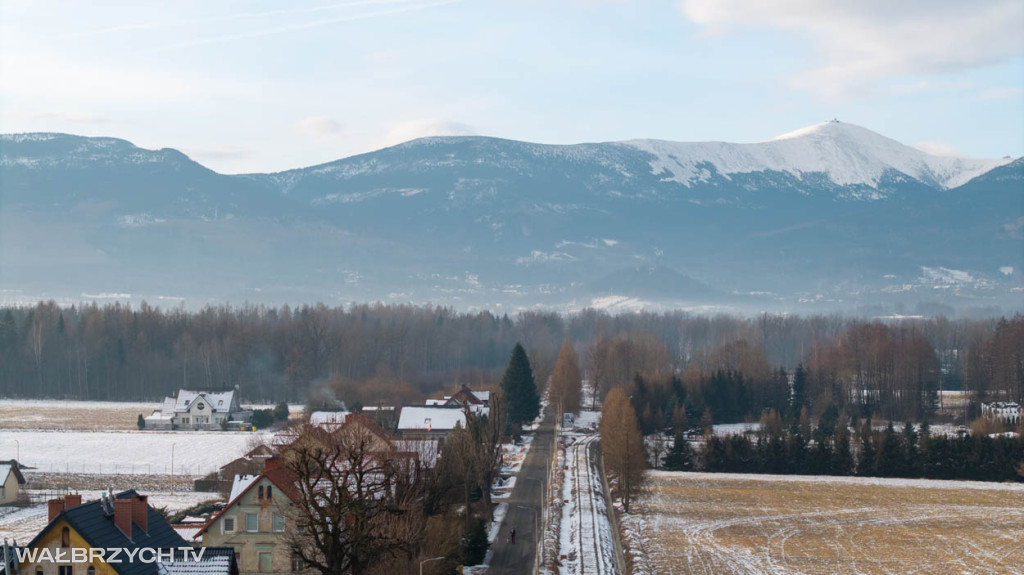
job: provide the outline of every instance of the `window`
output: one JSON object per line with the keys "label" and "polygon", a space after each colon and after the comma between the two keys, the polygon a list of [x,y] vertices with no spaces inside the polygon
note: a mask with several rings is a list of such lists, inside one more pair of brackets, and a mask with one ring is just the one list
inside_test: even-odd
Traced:
{"label": "window", "polygon": [[61,531],[61,547],[70,547],[70,532],[69,528],[65,526]]}
{"label": "window", "polygon": [[272,530],[275,532],[285,532],[285,521],[283,516],[279,515],[274,515],[272,521]]}
{"label": "window", "polygon": [[258,486],[258,499],[263,499],[264,497],[264,486],[260,485],[262,486]]}
{"label": "window", "polygon": [[258,515],[254,513],[248,513],[245,515],[246,519],[246,532],[258,532]]}
{"label": "window", "polygon": [[272,486],[267,486],[266,489],[266,496],[267,500],[272,499]]}
{"label": "window", "polygon": [[202,402],[198,403],[197,408],[198,410],[202,410],[205,409],[205,406]]}
{"label": "window", "polygon": [[41,566],[37,566],[35,572],[36,575],[43,575],[43,569]]}
{"label": "window", "polygon": [[58,574],[61,575],[72,575],[72,566],[68,565],[62,565],[58,567]]}
{"label": "window", "polygon": [[223,404],[223,400],[218,400],[218,407],[222,406]]}
{"label": "window", "polygon": [[293,554],[291,558],[291,572],[299,572],[303,570],[305,566],[304,562],[300,554]]}
{"label": "window", "polygon": [[91,566],[90,565],[87,569],[87,575],[95,575],[96,573],[95,567]]}
{"label": "window", "polygon": [[224,517],[222,524],[222,533],[235,533],[235,517]]}
{"label": "window", "polygon": [[262,572],[271,572],[271,558],[272,554],[269,552],[260,552],[258,555],[258,570]]}

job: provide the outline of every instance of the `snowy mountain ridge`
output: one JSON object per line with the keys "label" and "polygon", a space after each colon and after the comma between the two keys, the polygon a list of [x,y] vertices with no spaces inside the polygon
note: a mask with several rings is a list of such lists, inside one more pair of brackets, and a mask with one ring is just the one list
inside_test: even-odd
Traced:
{"label": "snowy mountain ridge", "polygon": [[931,186],[946,189],[955,188],[988,171],[1011,162],[1011,158],[991,159],[975,159],[934,156],[859,126],[834,120],[792,131],[765,142],[742,144],[719,142],[702,142],[692,143],[657,140],[631,140],[623,143],[654,155],[650,168],[657,174],[663,174],[663,180],[677,182],[689,187],[710,178],[709,164],[727,179],[731,174],[767,171],[785,172],[800,179],[809,174],[825,174],[838,186],[862,185],[877,189],[884,176],[894,170]]}

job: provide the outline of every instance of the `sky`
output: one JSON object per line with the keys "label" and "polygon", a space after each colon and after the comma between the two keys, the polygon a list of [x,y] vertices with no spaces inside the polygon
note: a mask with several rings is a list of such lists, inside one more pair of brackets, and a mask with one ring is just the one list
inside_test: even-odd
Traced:
{"label": "sky", "polygon": [[653,138],[682,141],[755,142],[833,118],[855,123],[931,153],[977,157],[1024,156],[1024,6],[1020,0],[859,0],[685,0],[681,1],[549,0],[295,0],[287,3],[252,0],[104,1],[0,0],[0,133],[47,131],[123,138],[145,148],[176,148],[221,173],[270,172],[318,164],[428,135],[483,135],[554,144]]}

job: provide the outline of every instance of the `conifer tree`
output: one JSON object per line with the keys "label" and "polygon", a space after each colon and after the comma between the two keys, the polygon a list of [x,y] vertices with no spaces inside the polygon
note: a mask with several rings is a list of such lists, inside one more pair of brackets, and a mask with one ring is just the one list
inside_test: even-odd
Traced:
{"label": "conifer tree", "polygon": [[693,452],[688,442],[682,432],[677,432],[675,435],[673,446],[667,455],[664,460],[664,469],[670,471],[691,471],[693,468]]}
{"label": "conifer tree", "polygon": [[507,368],[501,381],[502,395],[506,405],[507,420],[510,425],[521,424],[533,421],[539,413],[539,398],[531,367],[526,353],[521,344],[517,343],[512,352]]}

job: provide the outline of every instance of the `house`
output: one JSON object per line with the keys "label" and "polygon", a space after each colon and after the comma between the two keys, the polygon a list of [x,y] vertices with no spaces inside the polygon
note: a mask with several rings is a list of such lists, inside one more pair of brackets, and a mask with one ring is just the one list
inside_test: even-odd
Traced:
{"label": "house", "polygon": [[426,406],[462,406],[469,405],[481,407],[489,407],[490,397],[491,392],[484,390],[471,390],[467,385],[462,385],[460,389],[453,395],[446,395],[441,399],[426,399]]}
{"label": "house", "polygon": [[[28,553],[18,565],[18,572],[27,575],[73,575],[80,572],[89,575],[174,575],[188,573],[206,575],[237,575],[237,565],[230,550],[206,550],[200,559],[185,558],[180,549],[189,545],[147,501],[147,497],[129,489],[121,493],[104,492],[99,500],[83,503],[81,495],[73,494],[48,501],[48,524],[26,547]],[[120,549],[118,561],[107,562],[90,554],[89,549],[116,549]],[[61,563],[53,559],[75,553],[75,548],[84,550],[85,562]],[[176,548],[179,552],[179,566],[168,564]],[[161,551],[165,559],[154,560]]]}
{"label": "house", "polygon": [[983,403],[981,406],[982,415],[987,418],[1000,421],[1009,425],[1019,425],[1021,421],[1021,405],[1015,402],[992,402],[990,403]]}
{"label": "house", "polygon": [[[444,439],[458,424],[466,428],[466,410],[462,406],[404,406],[401,411],[397,431],[403,439]],[[489,409],[481,406],[469,405],[469,411],[477,415],[487,415]]]}
{"label": "house", "polygon": [[241,457],[231,461],[224,465],[216,472],[212,472],[203,478],[194,480],[194,490],[199,492],[204,491],[213,491],[228,493],[231,488],[235,476],[242,474],[258,474],[264,471],[266,461],[274,455],[273,448],[262,444],[257,446]]}
{"label": "house", "polygon": [[225,546],[233,548],[237,557],[240,575],[255,575],[261,573],[313,573],[301,561],[292,555],[287,534],[293,514],[291,509],[299,500],[294,474],[277,459],[271,459],[266,462],[267,469],[259,475],[240,475],[236,477],[227,505],[217,513],[199,530],[197,537],[201,537],[203,546]]}
{"label": "house", "polygon": [[16,460],[11,460],[6,462],[0,462],[0,505],[8,505],[17,502],[23,485],[27,482],[20,471],[20,467]]}
{"label": "house", "polygon": [[312,425],[322,427],[329,430],[336,428],[345,423],[346,416],[350,413],[343,410],[341,411],[313,411],[310,415],[309,423]]}
{"label": "house", "polygon": [[166,397],[161,409],[155,411],[145,419],[147,429],[215,430],[229,427],[236,429],[242,424],[251,420],[252,412],[242,410],[239,404],[237,390],[233,389],[217,391],[193,391],[181,389],[176,397]]}

